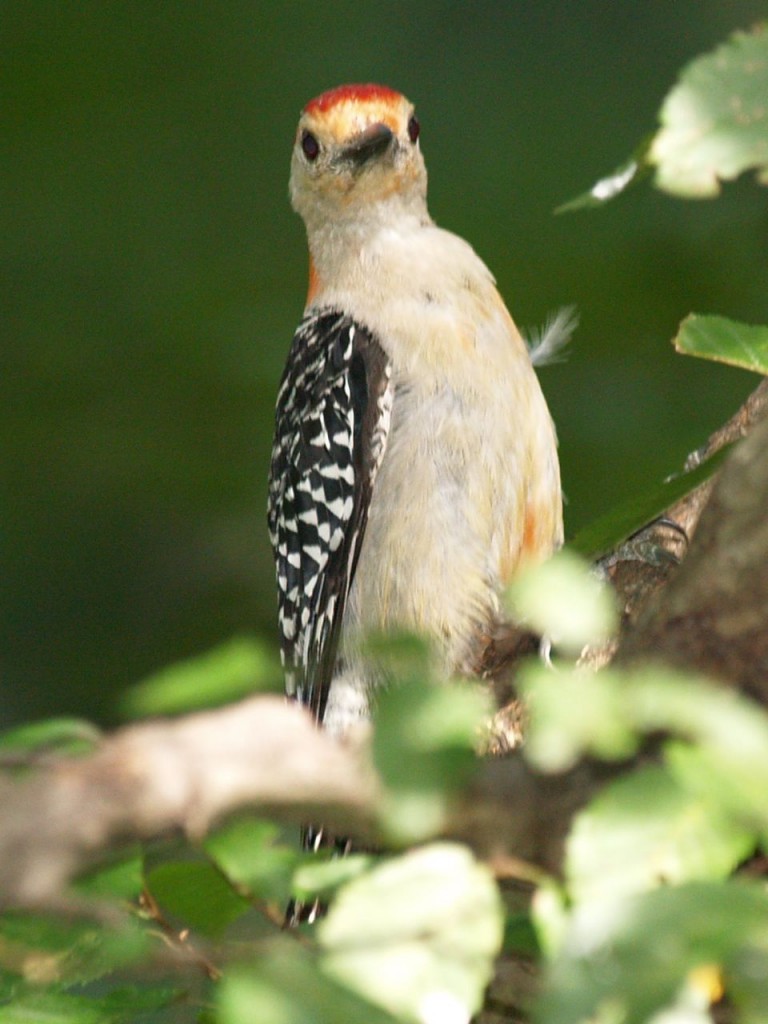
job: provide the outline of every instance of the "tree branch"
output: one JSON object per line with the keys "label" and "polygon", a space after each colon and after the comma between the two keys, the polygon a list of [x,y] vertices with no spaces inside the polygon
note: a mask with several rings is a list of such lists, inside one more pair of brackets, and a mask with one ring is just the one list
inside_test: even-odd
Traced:
{"label": "tree branch", "polygon": [[768,477],[768,419],[763,420],[731,454],[720,473],[698,523],[695,540],[685,560],[667,587],[645,607],[634,629],[626,635],[619,656],[625,661],[651,656],[679,666],[697,669],[743,690],[764,704],[768,704]]}
{"label": "tree branch", "polygon": [[[661,523],[643,531],[641,543],[623,545],[604,562],[608,576],[616,592],[624,616],[621,643],[614,644],[610,656],[618,649],[630,648],[638,623],[652,599],[661,592],[677,573],[677,561],[687,560],[686,544],[682,536]],[[763,380],[730,420],[710,436],[706,443],[687,457],[685,471],[694,469],[725,447],[742,439],[759,423],[768,416],[768,380]],[[696,532],[700,518],[719,479],[718,471],[666,510],[664,518],[679,525],[691,543]]]}
{"label": "tree branch", "polygon": [[[374,841],[381,787],[362,744],[341,744],[316,729],[306,711],[277,697],[255,697],[236,705],[175,720],[138,724],[114,732],[90,755],[41,766],[21,777],[0,780],[0,907],[57,907],[70,881],[106,853],[128,843],[179,831],[196,839],[234,811],[249,809],[287,821],[322,820],[336,832]],[[618,654],[624,660],[652,656],[705,671],[743,689],[768,705],[768,418],[729,457],[698,520],[702,499],[685,499],[688,531],[699,524],[683,565],[628,624]],[[456,808],[446,833],[467,842],[484,856],[511,855],[556,871],[561,863],[563,842],[573,815],[609,777],[627,768],[586,762],[563,776],[543,777],[532,770],[516,750],[508,758],[486,761],[472,791]],[[708,450],[735,437],[766,414],[768,384],[763,384],[734,419],[708,443]]]}
{"label": "tree branch", "polygon": [[378,784],[361,751],[340,745],[316,728],[307,712],[280,697],[256,697],[224,709],[195,714],[173,721],[154,721],[121,729],[106,739],[92,755],[60,761],[17,780],[3,780],[0,791],[0,906],[36,906],[55,901],[75,875],[89,867],[104,852],[135,840],[144,840],[177,831],[198,838],[229,813],[249,807],[295,822],[319,814],[341,829],[363,834],[370,831]]}
{"label": "tree branch", "polygon": [[[0,786],[0,907],[57,908],[70,881],[106,855],[131,843],[179,832],[198,839],[229,814],[248,809],[289,822],[322,820],[332,831],[375,842],[381,786],[368,761],[366,744],[344,745],[317,729],[306,710],[281,698],[265,696],[173,721],[144,723],[116,731],[91,755],[59,761],[16,781],[6,779]],[[456,806],[445,834],[464,841],[486,857],[511,854],[556,869],[569,820],[605,777],[608,769],[581,767],[559,778],[538,775],[517,753],[508,759],[486,761],[471,792]]]}

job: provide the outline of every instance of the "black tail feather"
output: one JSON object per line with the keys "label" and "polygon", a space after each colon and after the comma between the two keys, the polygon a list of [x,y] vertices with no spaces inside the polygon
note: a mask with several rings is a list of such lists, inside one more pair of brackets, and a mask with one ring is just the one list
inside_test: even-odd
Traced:
{"label": "black tail feather", "polygon": [[[346,856],[352,851],[352,842],[347,838],[333,836],[321,827],[313,826],[304,826],[301,833],[301,839],[302,849],[308,852],[316,853],[322,850],[332,850],[332,856]],[[318,898],[308,902],[291,898],[287,906],[283,924],[283,928],[293,928],[303,924],[312,924],[324,915],[327,910],[327,904]]]}

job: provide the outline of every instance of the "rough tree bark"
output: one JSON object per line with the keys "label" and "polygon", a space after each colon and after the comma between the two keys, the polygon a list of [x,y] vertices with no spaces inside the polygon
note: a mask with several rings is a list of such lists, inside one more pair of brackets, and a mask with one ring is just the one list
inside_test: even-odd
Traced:
{"label": "rough tree bark", "polygon": [[695,542],[669,585],[648,603],[622,645],[620,656],[623,662],[651,656],[677,666],[697,669],[746,692],[761,703],[768,703],[768,419],[764,419],[729,456],[703,510],[696,531]]}

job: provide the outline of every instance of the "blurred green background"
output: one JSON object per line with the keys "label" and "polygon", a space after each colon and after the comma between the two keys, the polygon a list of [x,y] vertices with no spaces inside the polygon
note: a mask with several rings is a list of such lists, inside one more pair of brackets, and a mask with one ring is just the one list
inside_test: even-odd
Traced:
{"label": "blurred green background", "polygon": [[518,323],[534,325],[560,304],[576,303],[582,318],[569,361],[541,372],[560,436],[569,534],[622,497],[660,479],[732,411],[756,381],[742,373],[674,356],[669,343],[679,320],[692,310],[768,322],[766,192],[747,179],[729,187],[717,202],[684,203],[644,187],[601,211],[553,218],[551,210],[621,162],[654,124],[657,107],[684,63],[766,14],[766,4],[741,0],[442,2],[212,2],[4,2],[0,11],[0,259],[2,263],[0,417],[2,428],[0,724],[56,713],[77,713],[110,722],[122,686],[241,631],[274,638],[274,595],[264,512],[273,400],[290,338],[302,311],[306,280],[303,228],[287,202],[287,175],[295,119],[309,97],[343,81],[382,81],[401,89],[418,103],[434,218],[469,239],[491,267]]}

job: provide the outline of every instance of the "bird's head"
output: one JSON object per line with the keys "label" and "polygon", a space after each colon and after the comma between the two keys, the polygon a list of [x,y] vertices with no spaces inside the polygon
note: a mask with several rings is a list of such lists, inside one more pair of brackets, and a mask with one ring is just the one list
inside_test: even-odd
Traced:
{"label": "bird's head", "polygon": [[401,94],[385,86],[366,84],[341,86],[321,94],[307,104],[300,117],[292,159],[290,186],[292,204],[311,230],[314,226],[357,218],[361,210],[386,202],[396,202],[417,213],[425,212],[427,175],[419,144],[419,124],[412,104]]}

